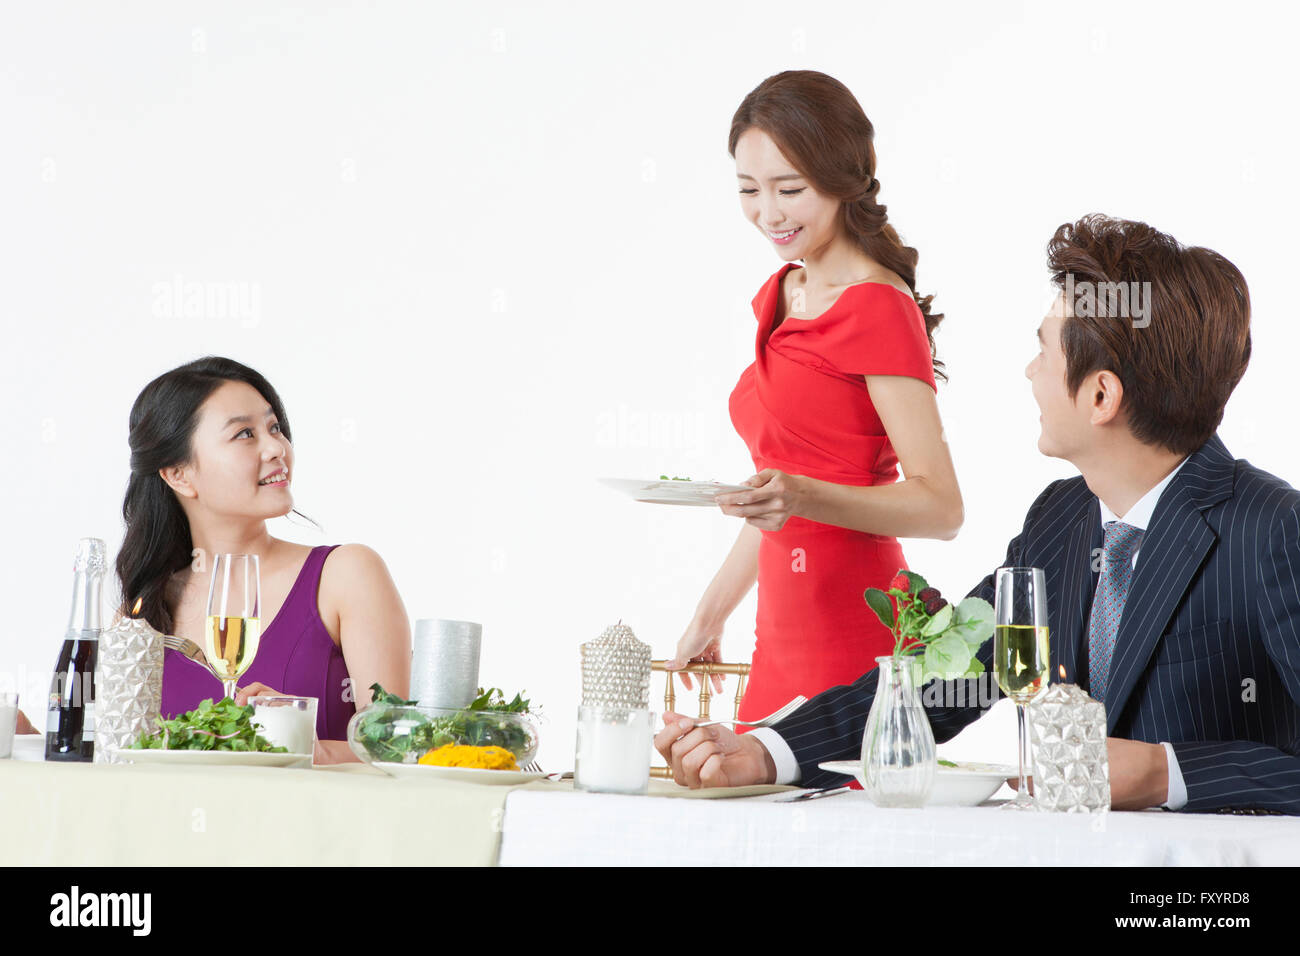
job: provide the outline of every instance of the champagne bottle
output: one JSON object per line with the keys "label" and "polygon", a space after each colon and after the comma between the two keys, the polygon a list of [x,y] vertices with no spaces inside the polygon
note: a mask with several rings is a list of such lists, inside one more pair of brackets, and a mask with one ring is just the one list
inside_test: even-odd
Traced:
{"label": "champagne bottle", "polygon": [[45,760],[92,762],[95,733],[94,702],[94,674],[96,667],[99,635],[102,628],[101,594],[106,565],[104,540],[84,537],[79,544],[74,567],[74,584],[68,629],[57,662],[49,696],[47,715]]}

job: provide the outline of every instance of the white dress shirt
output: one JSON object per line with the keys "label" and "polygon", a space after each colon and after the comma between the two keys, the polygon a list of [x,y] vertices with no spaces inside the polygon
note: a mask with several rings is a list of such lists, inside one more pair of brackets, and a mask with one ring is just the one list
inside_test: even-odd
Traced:
{"label": "white dress shirt", "polygon": [[[1186,457],[1167,476],[1151,489],[1120,519],[1099,499],[1102,528],[1107,521],[1120,520],[1133,527],[1146,530],[1162,493],[1185,462]],[[776,769],[776,784],[799,783],[800,770],[791,748],[773,728],[756,728],[749,733],[760,741],[772,756]],[[1186,788],[1171,744],[1163,741],[1168,763],[1168,784],[1167,799],[1163,806],[1171,810],[1181,809],[1187,802]],[[1132,554],[1134,568],[1141,549],[1140,545]]]}

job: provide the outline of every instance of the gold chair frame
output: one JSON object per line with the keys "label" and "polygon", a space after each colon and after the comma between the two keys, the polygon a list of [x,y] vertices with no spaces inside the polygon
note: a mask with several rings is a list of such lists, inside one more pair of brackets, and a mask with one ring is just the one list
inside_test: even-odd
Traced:
{"label": "gold chair frame", "polygon": [[[710,704],[713,696],[711,675],[734,675],[738,679],[734,698],[733,719],[738,717],[745,690],[746,680],[751,668],[750,663],[702,662],[692,662],[683,667],[670,671],[665,666],[668,660],[652,660],[652,672],[656,671],[666,673],[664,711],[676,711],[676,697],[674,683],[674,674],[686,672],[697,676],[700,684],[698,699],[699,703],[698,718],[702,720],[710,720]],[[671,767],[651,766],[650,771],[652,777],[660,779],[672,779]]]}

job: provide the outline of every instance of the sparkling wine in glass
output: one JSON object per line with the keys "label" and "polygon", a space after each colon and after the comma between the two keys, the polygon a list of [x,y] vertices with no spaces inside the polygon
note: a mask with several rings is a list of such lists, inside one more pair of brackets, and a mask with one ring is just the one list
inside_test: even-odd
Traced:
{"label": "sparkling wine in glass", "polygon": [[1016,703],[1019,741],[1019,783],[1016,798],[1003,806],[1012,809],[1035,809],[1034,801],[1028,793],[1026,773],[1027,753],[1026,712],[1029,702],[1046,687],[1049,662],[1049,637],[1044,572],[1038,568],[999,568],[995,576],[995,594],[994,671],[1000,689]]}
{"label": "sparkling wine in glass", "polygon": [[213,671],[222,681],[225,696],[234,700],[237,680],[251,665],[258,649],[260,637],[260,577],[258,556],[243,554],[218,554],[214,563],[207,607],[207,621],[204,634],[207,660]]}

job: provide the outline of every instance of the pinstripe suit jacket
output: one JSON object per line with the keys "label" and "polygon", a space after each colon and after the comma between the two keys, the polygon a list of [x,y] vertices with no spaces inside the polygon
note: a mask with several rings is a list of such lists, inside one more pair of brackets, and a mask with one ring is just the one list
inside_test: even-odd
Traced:
{"label": "pinstripe suit jacket", "polygon": [[[1108,736],[1172,744],[1187,790],[1187,812],[1256,807],[1300,815],[1300,493],[1278,478],[1231,456],[1217,435],[1191,455],[1160,497],[1146,532],[1109,664]],[[1068,675],[1086,687],[1088,618],[1098,576],[1093,561],[1103,542],[1098,500],[1081,477],[1051,483],[1032,504],[1020,533],[1009,544],[1003,566],[1043,567],[1047,585],[1052,675],[1063,664]],[[878,678],[875,669],[851,684],[826,690],[774,728],[793,749],[806,787],[825,786],[843,778],[818,769],[819,761],[857,758]],[[931,686],[922,692],[937,742],[948,740],[983,713],[972,679],[960,696],[937,695]],[[994,602],[992,573],[969,593]],[[977,652],[987,671],[992,667],[992,639]]]}

